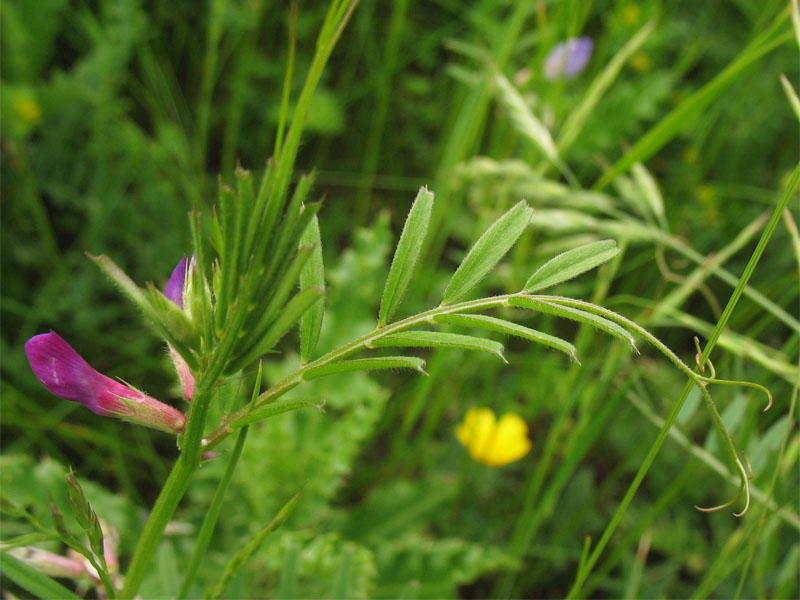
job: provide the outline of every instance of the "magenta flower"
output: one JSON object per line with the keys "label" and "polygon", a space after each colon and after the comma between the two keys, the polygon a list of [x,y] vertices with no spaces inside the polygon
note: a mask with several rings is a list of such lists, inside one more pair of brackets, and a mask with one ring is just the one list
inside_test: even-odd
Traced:
{"label": "magenta flower", "polygon": [[[175,303],[183,310],[184,305],[184,292],[188,275],[187,264],[187,259],[185,254],[173,271],[164,289],[164,295]],[[167,344],[170,356],[181,384],[183,395],[187,402],[191,402],[193,397],[195,385],[194,377],[189,366],[183,358],[171,344]],[[195,265],[195,258],[193,254],[192,259],[192,264]]]}
{"label": "magenta flower", "polygon": [[25,351],[34,374],[49,391],[64,399],[81,403],[98,415],[116,417],[131,422],[168,432],[180,432],[185,428],[186,418],[181,412],[133,388],[97,372],[64,340],[52,330],[50,333],[34,336],[25,343]]}
{"label": "magenta flower", "polygon": [[547,56],[544,66],[544,75],[546,79],[551,80],[574,77],[583,71],[591,56],[593,47],[593,41],[587,37],[580,38],[571,38],[556,45]]}

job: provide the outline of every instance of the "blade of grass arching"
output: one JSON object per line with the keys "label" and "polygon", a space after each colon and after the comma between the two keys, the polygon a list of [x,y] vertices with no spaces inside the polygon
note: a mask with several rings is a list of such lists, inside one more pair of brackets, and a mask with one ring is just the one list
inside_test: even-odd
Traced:
{"label": "blade of grass arching", "polygon": [[276,157],[277,163],[274,182],[270,191],[264,222],[265,230],[264,235],[269,237],[280,213],[283,209],[302,134],[306,121],[310,104],[325,67],[337,43],[359,0],[333,0],[317,40],[317,48],[295,108],[286,138],[282,146],[280,155]]}
{"label": "blade of grass arching", "polygon": [[291,543],[286,550],[283,564],[279,578],[276,598],[284,600],[293,600],[296,596],[295,592],[298,576],[299,548],[296,543]]}
{"label": "blade of grass arching", "polygon": [[[670,430],[669,437],[712,470],[717,473],[733,485],[738,485],[737,474],[732,472],[711,453],[688,438],[682,431],[674,427]],[[777,515],[791,526],[800,531],[800,515],[785,507],[781,508],[770,498],[771,491],[765,491],[753,486],[750,491],[753,498],[763,503],[765,510],[768,509]],[[664,419],[655,413],[650,406],[635,393],[631,393],[627,396],[630,403],[649,421],[655,426],[661,428],[664,423]]]}
{"label": "blade of grass arching", "polygon": [[[797,379],[792,391],[792,396],[790,401],[786,429],[778,451],[776,463],[768,486],[765,493],[766,500],[762,500],[763,503],[759,522],[765,522],[771,516],[767,513],[774,508],[770,505],[774,503],[773,494],[781,471],[781,467],[795,423],[794,416],[800,394],[800,357],[798,357],[797,374]],[[742,569],[736,592],[736,600],[740,598],[751,565],[760,544],[765,538],[765,532],[763,528],[758,528],[750,538],[747,558]],[[795,244],[795,253],[798,269],[800,269],[800,236],[788,210],[785,210],[783,216]]]}
{"label": "blade of grass arching", "polygon": [[[797,381],[798,374],[794,366],[787,362],[784,354],[773,348],[748,337],[727,330],[719,339],[719,345],[735,355],[750,359],[792,384]],[[675,309],[669,309],[664,316],[668,318],[652,321],[652,325],[677,326],[686,327],[693,331],[707,337],[712,333],[714,327],[710,323],[686,313]]]}
{"label": "blade of grass arching", "polygon": [[[523,503],[523,509],[516,523],[510,547],[520,546],[519,556],[526,554],[532,540],[528,535],[530,518],[539,502],[539,495],[552,463],[562,446],[570,441],[562,442],[564,436],[568,430],[573,411],[579,403],[581,392],[577,391],[580,378],[585,372],[577,365],[572,365],[563,388],[575,392],[566,394],[566,400],[560,404],[552,424],[548,429],[547,438],[533,474],[528,480]],[[625,247],[623,242],[620,254],[605,268],[601,268],[595,281],[592,302],[600,304],[607,294],[615,274],[621,263]],[[607,354],[598,382],[603,385],[607,377],[618,370],[618,362],[621,358],[622,352],[618,345]],[[493,591],[492,597],[510,597],[517,575],[507,571],[496,585]],[[595,334],[593,328],[587,325],[582,325],[575,340],[576,354],[585,355],[590,341]],[[589,407],[581,401],[583,414],[589,414]],[[597,393],[585,393],[585,397],[597,396]]]}
{"label": "blade of grass arching", "polygon": [[791,32],[785,30],[787,15],[784,10],[768,29],[757,37],[724,69],[714,78],[685,100],[647,132],[644,136],[597,181],[593,187],[597,190],[603,189],[618,175],[626,171],[636,163],[645,161],[690,124],[703,110],[723,93],[727,87],[741,75],[746,68],[780,45],[791,39]]}
{"label": "blade of grass arching", "polygon": [[[615,348],[612,359],[606,361],[604,369],[597,382],[589,382],[588,387],[574,386],[565,403],[569,408],[558,413],[541,460],[545,461],[545,468],[538,468],[526,492],[522,510],[518,519],[507,551],[514,558],[522,560],[544,521],[552,514],[560,495],[588,448],[601,434],[605,425],[624,396],[624,390],[615,393],[599,411],[583,410],[580,422],[573,427],[566,439],[562,437],[573,413],[572,409],[580,403],[581,398],[603,396],[616,370],[621,353]],[[507,572],[495,587],[492,596],[498,598],[510,598],[521,591],[514,589],[518,577],[517,573]],[[563,458],[542,492],[549,465],[563,453]]]}
{"label": "blade of grass arching", "polygon": [[749,224],[727,245],[720,251],[714,253],[705,260],[690,274],[684,278],[684,282],[660,300],[653,308],[653,319],[656,319],[670,309],[678,309],[686,300],[713,272],[713,268],[721,267],[746,244],[751,240],[767,221],[768,213],[765,213]]}
{"label": "blade of grass arching", "polygon": [[625,63],[641,46],[655,27],[655,21],[651,21],[646,24],[623,46],[600,73],[593,80],[579,104],[575,107],[566,120],[556,140],[556,145],[560,154],[564,156],[567,150],[579,136],[588,118],[607,90],[614,82]]}
{"label": "blade of grass arching", "polygon": [[207,33],[202,70],[203,74],[197,111],[197,116],[195,148],[196,162],[201,171],[204,171],[205,156],[211,108],[211,98],[217,73],[217,68],[219,45],[223,27],[223,17],[227,0],[210,0],[209,12],[207,20]]}
{"label": "blade of grass arching", "polygon": [[[743,294],[791,328],[800,335],[800,321],[757,290],[747,285],[743,290]],[[674,236],[667,236],[662,239],[669,247],[700,265],[706,264],[707,258]],[[708,266],[713,274],[735,288],[740,280],[721,266],[716,266],[714,260],[708,262]]]}
{"label": "blade of grass arching", "polygon": [[231,580],[250,559],[253,555],[261,546],[269,534],[280,526],[292,513],[303,491],[302,489],[290,500],[284,505],[274,519],[258,533],[243,547],[236,554],[229,562],[225,569],[222,576],[212,589],[205,596],[205,598],[219,599],[223,595],[227,586]]}
{"label": "blade of grass arching", "polygon": [[[491,90],[487,81],[483,84],[469,91],[459,107],[452,129],[448,133],[433,188],[437,196],[437,203],[434,209],[429,229],[436,234],[426,239],[426,248],[424,252],[432,265],[437,264],[450,233],[447,217],[458,210],[457,206],[450,207],[454,168],[474,151],[478,143],[484,127],[491,99]],[[491,58],[501,73],[507,65],[526,20],[535,7],[534,2],[518,2],[505,27],[499,28]]]}
{"label": "blade of grass arching", "polygon": [[[204,558],[221,510],[227,488],[231,480],[241,454],[250,427],[245,426],[240,429],[232,452],[229,458],[224,472],[218,483],[215,493],[196,538],[194,547],[188,563],[178,596],[179,600],[187,598],[201,562]],[[251,410],[255,403],[260,390],[262,375],[262,364],[259,363],[250,403]]]}
{"label": "blade of grass arching", "polygon": [[634,553],[633,561],[623,597],[629,599],[638,598],[643,574],[645,567],[647,557],[652,539],[652,530],[647,530],[642,534],[635,555]]}
{"label": "blade of grass arching", "polygon": [[392,4],[392,10],[383,58],[381,62],[372,110],[361,170],[361,177],[356,204],[355,225],[365,224],[369,208],[369,204],[380,154],[381,144],[392,91],[392,79],[398,67],[398,57],[410,0],[395,0]]}
{"label": "blade of grass arching", "polygon": [[47,600],[78,600],[80,597],[47,575],[38,571],[9,553],[0,553],[0,566],[4,575],[35,597]]}
{"label": "blade of grass arching", "polygon": [[[230,85],[230,99],[227,103],[221,153],[221,170],[224,178],[233,172],[240,132],[244,107],[245,96],[248,88],[253,67],[257,61],[257,44],[261,27],[264,4],[264,0],[255,0],[247,5],[248,18],[257,25],[246,32],[243,39],[240,43],[240,49],[236,55]],[[271,18],[266,24],[273,27],[280,21]],[[266,31],[264,35],[269,40],[270,31]]]}
{"label": "blade of grass arching", "polygon": [[599,583],[607,577],[627,555],[628,550],[645,529],[651,526],[655,519],[663,515],[665,510],[685,494],[685,487],[693,485],[696,468],[695,462],[690,460],[665,491],[661,493],[656,501],[649,505],[645,514],[640,517],[635,527],[629,530],[595,572],[587,581],[584,590],[584,595],[589,598],[597,595],[595,591]]}
{"label": "blade of grass arching", "polygon": [[[691,390],[695,385],[693,381],[688,381],[681,395],[666,420],[614,515],[602,535],[584,568],[577,573],[575,581],[568,595],[569,599],[576,597],[620,522],[667,436]],[[698,360],[698,365],[705,365],[740,298],[761,257],[766,246],[771,237],[784,210],[795,192],[800,176],[800,162],[796,167],[782,198],[772,215],[724,311]]]}
{"label": "blade of grass arching", "polygon": [[289,53],[286,71],[283,85],[280,109],[277,132],[275,137],[274,156],[280,156],[284,134],[285,127],[288,115],[291,87],[293,76],[296,51],[297,9],[297,4],[293,3],[291,7],[291,13],[289,33]]}
{"label": "blade of grass arching", "polygon": [[780,78],[782,86],[792,109],[799,121],[800,119],[800,99],[789,81],[784,74],[781,74]]}

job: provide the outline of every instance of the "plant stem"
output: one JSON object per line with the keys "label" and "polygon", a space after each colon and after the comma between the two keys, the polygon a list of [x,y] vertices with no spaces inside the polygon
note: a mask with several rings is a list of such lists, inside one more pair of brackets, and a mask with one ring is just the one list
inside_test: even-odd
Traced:
{"label": "plant stem", "polygon": [[[674,423],[696,381],[688,381],[679,399],[670,413],[640,468],[594,550],[582,569],[577,574],[576,579],[567,597],[574,598],[578,595],[583,585],[621,520]],[[795,168],[790,181],[779,204],[775,209],[733,293],[699,359],[699,364],[705,364],[716,344],[760,259],[763,252],[777,225],[782,213],[796,189],[800,175],[800,162]]]}
{"label": "plant stem", "polygon": [[[304,381],[303,374],[312,369],[333,363],[359,351],[369,348],[372,343],[385,336],[407,330],[432,321],[436,316],[473,311],[508,305],[508,300],[521,294],[515,293],[462,302],[450,305],[440,306],[374,330],[302,366],[260,395],[254,409],[273,401]],[[203,442],[204,451],[212,448],[233,431],[229,424],[242,418],[250,411],[248,406],[222,419],[217,427],[207,435]]]}

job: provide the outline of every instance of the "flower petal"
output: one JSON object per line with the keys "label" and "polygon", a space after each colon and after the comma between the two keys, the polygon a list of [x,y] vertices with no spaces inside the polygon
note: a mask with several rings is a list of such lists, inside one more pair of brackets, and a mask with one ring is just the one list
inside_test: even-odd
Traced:
{"label": "flower petal", "polygon": [[169,299],[176,303],[181,308],[183,308],[183,299],[187,270],[187,258],[185,254],[173,271],[164,290],[164,295]]}
{"label": "flower petal", "polygon": [[501,466],[520,459],[530,451],[531,443],[527,436],[528,427],[523,419],[515,414],[505,414],[500,419],[497,425],[492,443],[484,454],[485,462],[491,466]]}
{"label": "flower petal", "polygon": [[461,443],[467,447],[473,459],[484,463],[484,455],[492,442],[494,435],[496,423],[496,418],[494,413],[491,409],[485,408],[471,408],[465,416],[464,423],[460,426],[456,428],[456,435]]}
{"label": "flower petal", "polygon": [[82,403],[96,413],[102,415],[107,413],[99,407],[99,399],[96,393],[97,386],[102,386],[103,376],[96,371],[59,335],[52,331],[50,333],[34,336],[25,343],[25,351],[34,374],[49,391],[62,398]]}
{"label": "flower petal", "polygon": [[80,403],[99,415],[117,417],[128,421],[169,432],[183,431],[186,419],[182,413],[137,390],[97,372],[59,335],[52,331],[50,333],[34,336],[25,343],[25,351],[34,374],[49,391],[62,398]]}
{"label": "flower petal", "polygon": [[551,80],[574,77],[583,71],[591,56],[593,47],[593,41],[587,37],[580,38],[571,38],[556,45],[547,56],[544,66],[544,75],[546,79]]}

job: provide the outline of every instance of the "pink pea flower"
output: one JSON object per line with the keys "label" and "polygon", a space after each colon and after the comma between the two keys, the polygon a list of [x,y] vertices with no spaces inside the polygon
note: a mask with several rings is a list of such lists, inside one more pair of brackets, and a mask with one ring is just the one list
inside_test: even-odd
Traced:
{"label": "pink pea flower", "polygon": [[551,80],[574,77],[581,73],[591,57],[593,46],[592,40],[586,36],[579,38],[571,38],[556,45],[547,56],[544,66],[544,75],[546,79]]}
{"label": "pink pea flower", "polygon": [[96,371],[59,335],[52,331],[50,333],[34,336],[25,343],[25,351],[34,374],[49,391],[62,398],[80,403],[99,415],[115,417],[138,424],[168,432],[182,432],[187,419],[181,412],[129,386],[108,377]]}
{"label": "pink pea flower", "polygon": [[[164,295],[175,303],[182,309],[184,308],[184,292],[187,281],[187,259],[185,254],[173,271],[164,289]],[[191,369],[183,358],[172,345],[168,344],[169,353],[181,384],[183,395],[187,402],[191,402],[194,394],[195,382]]]}

